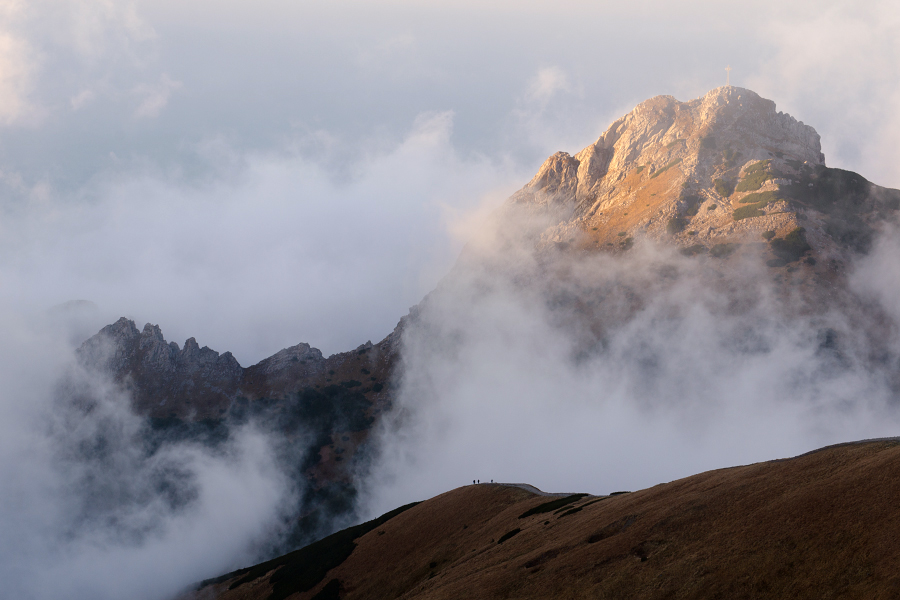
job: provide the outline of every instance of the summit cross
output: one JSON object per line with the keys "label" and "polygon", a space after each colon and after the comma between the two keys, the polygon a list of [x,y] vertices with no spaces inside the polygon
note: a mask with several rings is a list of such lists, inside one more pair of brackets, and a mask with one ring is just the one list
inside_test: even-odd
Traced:
{"label": "summit cross", "polygon": [[731,69],[730,65],[726,67],[726,86],[730,86],[730,73]]}

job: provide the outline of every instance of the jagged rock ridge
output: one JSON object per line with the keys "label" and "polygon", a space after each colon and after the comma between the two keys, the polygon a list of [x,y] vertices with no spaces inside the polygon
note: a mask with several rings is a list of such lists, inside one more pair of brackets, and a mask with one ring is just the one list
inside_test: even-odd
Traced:
{"label": "jagged rock ridge", "polygon": [[187,339],[183,348],[165,340],[159,326],[147,323],[140,332],[133,321],[123,317],[86,341],[77,351],[81,362],[90,368],[108,372],[130,392],[136,411],[152,417],[173,417],[194,419],[219,418],[239,398],[250,400],[262,398],[281,399],[306,387],[323,387],[331,383],[364,375],[369,384],[360,387],[374,403],[385,396],[382,392],[386,359],[390,355],[382,350],[391,347],[393,335],[377,345],[368,342],[350,352],[337,354],[326,359],[319,350],[303,343],[284,349],[253,366],[244,369],[229,351],[221,354],[205,346],[201,348],[194,338]]}
{"label": "jagged rock ridge", "polygon": [[[148,323],[140,332],[133,321],[123,317],[83,343],[77,352],[80,363],[89,372],[106,374],[128,394],[134,411],[147,419],[148,427],[139,443],[146,449],[148,459],[166,445],[187,442],[214,446],[228,441],[233,429],[253,420],[258,428],[268,432],[282,469],[297,489],[297,506],[285,516],[285,539],[274,550],[289,549],[332,530],[334,518],[345,519],[355,509],[354,473],[366,459],[365,448],[371,426],[380,413],[390,408],[390,379],[396,354],[397,331],[378,344],[366,343],[351,351],[324,358],[319,350],[303,343],[287,348],[253,366],[243,368],[229,351],[221,354],[189,338],[182,347],[165,340],[159,327]],[[81,404],[90,410],[92,400],[81,398]]]}

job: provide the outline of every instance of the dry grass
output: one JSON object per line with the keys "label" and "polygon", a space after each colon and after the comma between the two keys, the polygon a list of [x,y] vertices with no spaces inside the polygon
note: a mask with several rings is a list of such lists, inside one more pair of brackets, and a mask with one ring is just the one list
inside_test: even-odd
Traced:
{"label": "dry grass", "polygon": [[670,198],[672,191],[683,177],[679,164],[652,178],[648,176],[645,169],[642,173],[633,169],[622,182],[616,198],[626,198],[625,202],[618,200],[612,205],[601,209],[602,215],[597,215],[590,222],[585,224],[583,249],[602,247],[608,244],[616,246],[622,241],[618,237],[618,232],[631,231],[649,219],[661,218],[663,208],[671,204]]}
{"label": "dry grass", "polygon": [[[713,471],[598,502],[587,498],[572,505],[583,509],[566,516],[541,514],[519,520],[521,513],[548,501],[517,488],[486,484],[462,487],[427,501],[403,513],[357,540],[357,549],[318,586],[337,577],[343,587],[340,598],[382,599],[527,598],[900,598],[900,461],[900,443],[871,442],[831,448],[793,459]],[[243,591],[257,589],[257,595],[218,594],[218,598],[266,598],[265,577]],[[518,526],[522,531],[500,545],[495,542]],[[295,598],[312,598],[317,588]]]}

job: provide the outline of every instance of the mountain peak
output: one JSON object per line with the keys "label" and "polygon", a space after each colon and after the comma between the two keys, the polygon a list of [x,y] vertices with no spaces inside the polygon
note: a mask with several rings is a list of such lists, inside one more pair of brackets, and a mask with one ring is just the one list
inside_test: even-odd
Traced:
{"label": "mountain peak", "polygon": [[671,96],[656,96],[645,101],[611,124],[595,143],[572,155],[560,151],[548,158],[531,181],[511,198],[511,204],[547,212],[557,223],[541,233],[539,246],[561,245],[587,250],[627,250],[635,239],[646,238],[673,244],[694,254],[706,254],[718,246],[719,256],[743,244],[760,245],[764,239],[776,244],[790,235],[801,238],[790,256],[780,256],[776,248],[770,265],[781,266],[813,254],[841,261],[853,252],[865,251],[880,223],[900,206],[900,192],[876,187],[857,174],[826,167],[818,133],[811,127],[776,109],[775,103],[747,89],[723,85],[692,101],[681,102]]}

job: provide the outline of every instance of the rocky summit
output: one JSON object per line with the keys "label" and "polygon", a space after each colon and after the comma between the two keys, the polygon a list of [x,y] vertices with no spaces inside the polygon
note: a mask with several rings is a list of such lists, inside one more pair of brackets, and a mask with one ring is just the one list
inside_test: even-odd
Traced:
{"label": "rocky summit", "polygon": [[559,221],[542,232],[541,244],[569,245],[584,250],[626,251],[636,239],[649,239],[677,246],[686,254],[719,257],[732,254],[743,246],[766,255],[770,268],[802,268],[825,275],[839,271],[853,253],[866,252],[878,228],[900,208],[900,191],[878,187],[856,173],[827,167],[816,130],[775,109],[777,105],[749,90],[728,86],[715,89],[701,98],[683,103],[670,96],[657,96],[638,105],[633,111],[614,122],[597,141],[573,156],[561,151],[548,158],[531,181],[511,198],[511,203],[555,214]]}

